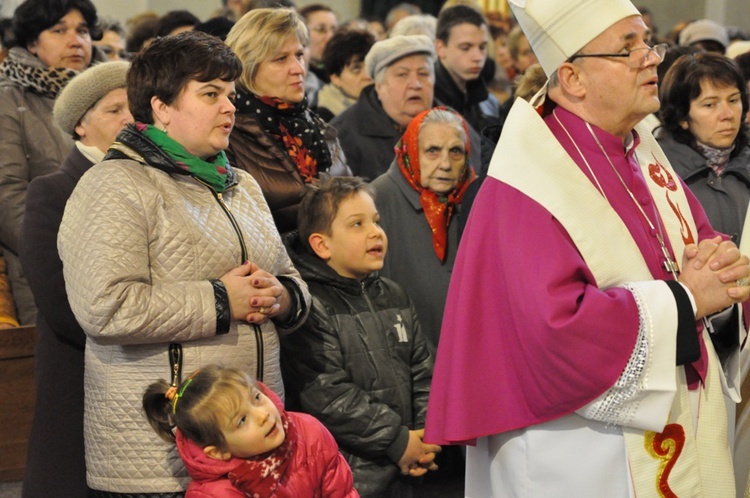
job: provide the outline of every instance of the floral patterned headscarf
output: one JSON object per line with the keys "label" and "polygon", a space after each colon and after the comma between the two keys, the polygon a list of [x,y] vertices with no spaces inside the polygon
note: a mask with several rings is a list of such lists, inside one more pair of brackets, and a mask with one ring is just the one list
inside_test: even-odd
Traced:
{"label": "floral patterned headscarf", "polygon": [[[402,137],[396,145],[395,150],[397,163],[402,174],[409,184],[420,196],[420,202],[433,236],[433,247],[439,260],[444,262],[447,243],[447,231],[456,205],[460,204],[467,189],[476,176],[469,164],[470,144],[468,129],[465,121],[458,113],[446,107],[436,107],[422,112],[412,119]],[[466,140],[465,149],[466,161],[459,175],[459,179],[455,188],[446,195],[439,195],[421,185],[421,171],[419,159],[419,133],[423,122],[427,115],[436,109],[449,111],[459,116],[464,129]]]}

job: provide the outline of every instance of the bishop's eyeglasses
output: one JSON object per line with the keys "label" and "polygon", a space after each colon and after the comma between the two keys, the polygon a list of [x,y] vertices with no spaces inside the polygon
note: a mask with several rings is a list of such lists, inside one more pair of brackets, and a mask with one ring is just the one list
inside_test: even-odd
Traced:
{"label": "bishop's eyeglasses", "polygon": [[593,57],[606,58],[626,58],[625,62],[630,68],[637,69],[645,67],[648,63],[649,58],[653,52],[659,59],[659,64],[663,59],[668,46],[665,42],[651,47],[643,47],[630,50],[626,53],[610,54],[576,54],[569,58],[567,62],[571,62],[579,58]]}

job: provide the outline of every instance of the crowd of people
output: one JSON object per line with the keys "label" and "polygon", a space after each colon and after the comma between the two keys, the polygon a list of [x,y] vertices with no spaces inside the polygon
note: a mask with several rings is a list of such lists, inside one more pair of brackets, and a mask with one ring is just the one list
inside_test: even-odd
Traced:
{"label": "crowd of people", "polygon": [[2,26],[0,86],[0,328],[36,326],[36,400],[21,496],[160,497],[243,496],[278,497],[750,496],[750,381],[745,382],[750,356],[745,350],[750,309],[750,160],[750,32],[705,19],[685,20],[663,36],[648,9],[624,0],[509,1],[511,13],[486,12],[475,0],[428,2],[362,2],[362,18],[341,20],[330,2],[297,7],[292,0],[228,0],[205,21],[186,10],[141,13],[124,20],[101,18],[91,0],[23,0]]}

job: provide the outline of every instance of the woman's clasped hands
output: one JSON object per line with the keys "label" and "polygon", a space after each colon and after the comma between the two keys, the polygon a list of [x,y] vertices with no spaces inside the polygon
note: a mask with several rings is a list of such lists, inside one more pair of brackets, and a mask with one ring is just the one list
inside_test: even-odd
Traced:
{"label": "woman's clasped hands", "polygon": [[235,320],[243,320],[255,324],[262,324],[272,318],[282,321],[288,319],[291,309],[291,301],[288,291],[275,276],[260,268],[255,263],[245,262],[244,264],[227,272],[220,280],[225,284],[229,298],[231,318]]}

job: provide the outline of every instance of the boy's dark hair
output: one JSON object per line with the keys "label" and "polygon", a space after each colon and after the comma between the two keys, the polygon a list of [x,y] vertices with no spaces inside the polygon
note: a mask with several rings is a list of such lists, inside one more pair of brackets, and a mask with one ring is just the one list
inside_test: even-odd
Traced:
{"label": "boy's dark hair", "polygon": [[157,36],[167,36],[175,29],[186,26],[190,26],[194,27],[200,23],[200,19],[188,10],[174,10],[164,14],[159,21],[159,26],[157,32]]}
{"label": "boy's dark hair", "polygon": [[307,249],[312,252],[308,239],[314,233],[320,233],[330,235],[332,222],[336,215],[342,201],[360,192],[365,192],[374,199],[375,197],[374,189],[360,177],[333,177],[322,174],[316,186],[309,184],[301,202],[298,214],[298,230],[300,238]]}
{"label": "boy's dark hair", "polygon": [[504,27],[495,25],[489,25],[489,29],[490,37],[494,40],[501,36],[505,36],[506,37],[508,36],[508,32]]}
{"label": "boy's dark hair", "polygon": [[323,63],[330,74],[339,76],[348,65],[354,63],[363,61],[372,46],[376,42],[374,36],[369,32],[358,30],[342,30],[335,33],[326,45],[323,55]]}
{"label": "boy's dark hair", "polygon": [[223,16],[218,16],[209,19],[195,26],[194,30],[204,32],[217,37],[223,41],[225,40],[230,30],[234,26],[235,22]]}
{"label": "boy's dark hair", "polygon": [[130,27],[126,42],[126,49],[129,53],[134,54],[141,51],[146,41],[156,37],[156,34],[159,27],[159,17],[145,17],[136,24]]}
{"label": "boy's dark hair", "polygon": [[224,81],[235,81],[242,72],[242,64],[229,47],[216,37],[199,31],[188,31],[173,36],[161,37],[156,39],[133,59],[127,75],[127,89],[130,111],[136,121],[148,124],[153,124],[151,100],[154,95],[167,105],[171,105],[190,81],[208,82],[218,78]]}
{"label": "boy's dark hair", "polygon": [[79,10],[89,28],[92,41],[102,38],[97,28],[97,15],[96,8],[90,0],[26,0],[16,8],[13,18],[13,28],[16,38],[16,45],[26,48],[38,39],[40,33],[55,25],[72,10]]}
{"label": "boy's dark hair", "polygon": [[449,39],[451,30],[457,25],[467,23],[479,27],[483,25],[488,25],[488,22],[480,12],[473,8],[465,5],[458,5],[444,9],[440,12],[437,19],[436,35],[436,39],[441,41],[446,45]]}
{"label": "boy's dark hair", "polygon": [[[684,55],[678,59],[666,73],[664,81],[660,82],[659,97],[662,104],[659,113],[662,124],[661,130],[667,133],[677,142],[696,148],[696,141],[691,131],[682,127],[682,122],[689,122],[690,103],[701,95],[701,83],[705,81],[720,85],[735,86],[740,93],[743,119],[748,110],[748,94],[745,80],[737,64],[725,56],[708,52]],[[743,124],[735,140],[735,147],[730,156],[734,157],[742,152],[750,141],[750,137],[747,126]]]}

